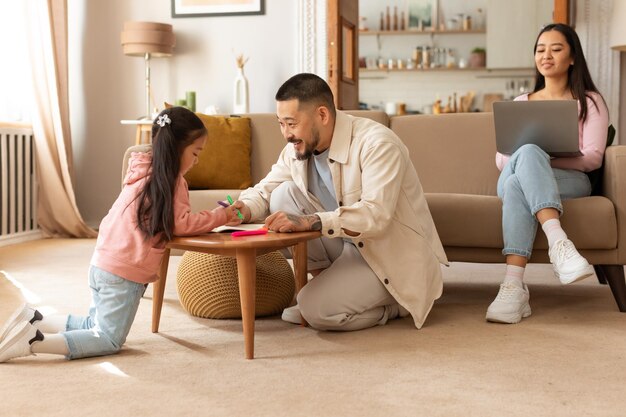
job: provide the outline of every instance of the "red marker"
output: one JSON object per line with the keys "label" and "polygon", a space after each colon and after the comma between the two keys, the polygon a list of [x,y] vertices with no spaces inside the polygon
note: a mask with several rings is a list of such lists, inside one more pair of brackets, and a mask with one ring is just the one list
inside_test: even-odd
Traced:
{"label": "red marker", "polygon": [[231,236],[236,237],[246,236],[267,234],[268,230],[264,228],[259,228],[261,229],[252,230],[248,230],[236,231],[231,233]]}

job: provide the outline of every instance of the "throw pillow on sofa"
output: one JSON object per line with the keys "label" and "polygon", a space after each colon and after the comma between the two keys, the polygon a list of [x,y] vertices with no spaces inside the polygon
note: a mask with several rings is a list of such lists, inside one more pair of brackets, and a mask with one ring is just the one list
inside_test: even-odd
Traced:
{"label": "throw pillow on sofa", "polygon": [[[190,189],[244,189],[252,186],[252,181],[250,168],[251,136],[250,118],[242,117],[211,116],[201,113],[195,113],[202,121],[208,132],[208,137],[204,148],[198,158],[198,162],[185,176]],[[173,107],[169,103],[165,103],[166,108]]]}
{"label": "throw pillow on sofa", "polygon": [[203,122],[208,132],[208,138],[205,146],[199,157],[199,161],[185,176],[190,189],[244,189],[252,185],[250,169],[250,153],[251,149],[250,140],[250,119],[243,117],[234,117],[212,116],[196,113]]}

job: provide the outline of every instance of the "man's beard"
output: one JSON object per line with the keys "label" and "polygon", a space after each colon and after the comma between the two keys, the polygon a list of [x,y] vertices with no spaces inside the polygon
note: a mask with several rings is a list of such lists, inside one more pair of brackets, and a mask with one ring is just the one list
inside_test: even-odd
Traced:
{"label": "man's beard", "polygon": [[320,139],[319,132],[315,127],[311,129],[312,142],[308,143],[301,139],[296,140],[301,140],[305,147],[304,152],[300,153],[296,151],[296,158],[301,161],[308,160],[313,154],[319,143]]}

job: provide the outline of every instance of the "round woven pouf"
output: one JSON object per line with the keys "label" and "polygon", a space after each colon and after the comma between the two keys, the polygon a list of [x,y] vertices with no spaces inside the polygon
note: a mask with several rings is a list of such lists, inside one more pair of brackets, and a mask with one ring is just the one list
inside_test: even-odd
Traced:
{"label": "round woven pouf", "polygon": [[[241,318],[241,310],[236,258],[196,252],[186,251],[183,256],[177,272],[177,288],[180,301],[184,309],[190,314],[197,317],[221,319]],[[293,271],[283,255],[276,251],[256,257],[256,292],[255,315],[258,317],[278,314],[289,305],[293,297],[295,288]]]}

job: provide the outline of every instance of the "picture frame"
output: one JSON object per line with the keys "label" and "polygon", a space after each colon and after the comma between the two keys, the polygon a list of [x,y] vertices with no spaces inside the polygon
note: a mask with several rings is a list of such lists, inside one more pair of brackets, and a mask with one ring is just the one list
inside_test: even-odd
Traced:
{"label": "picture frame", "polygon": [[172,0],[171,12],[173,18],[190,17],[209,17],[230,16],[253,15],[261,15],[265,14],[265,0]]}
{"label": "picture frame", "polygon": [[407,0],[407,26],[408,30],[416,30],[433,31],[438,29],[438,0]]}

